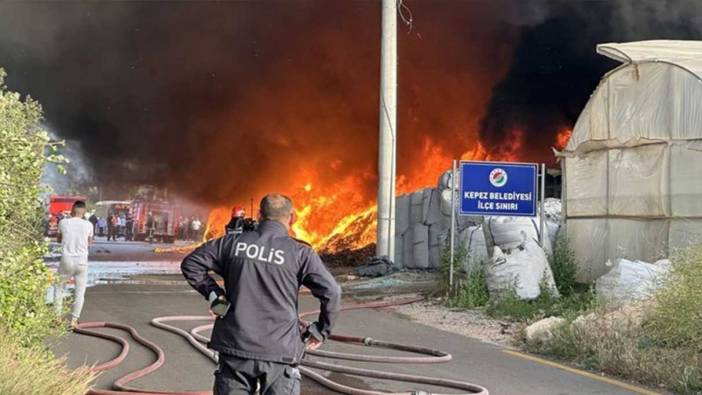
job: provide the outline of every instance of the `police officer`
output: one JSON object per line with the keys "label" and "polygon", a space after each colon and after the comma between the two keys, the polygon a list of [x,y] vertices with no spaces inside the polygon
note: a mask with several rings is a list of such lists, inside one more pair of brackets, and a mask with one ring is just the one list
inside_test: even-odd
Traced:
{"label": "police officer", "polygon": [[[214,395],[254,394],[258,384],[261,395],[299,394],[301,377],[296,367],[306,349],[317,349],[329,336],[340,308],[340,288],[319,257],[309,245],[291,238],[287,233],[294,219],[292,202],[288,197],[278,194],[268,194],[260,203],[260,223],[256,231],[246,231],[239,235],[231,234],[207,242],[188,255],[181,264],[181,269],[189,284],[210,301],[212,312],[217,315],[209,347],[219,352],[219,365],[215,374]],[[321,303],[318,320],[303,331],[298,324],[298,291],[304,284]],[[209,270],[224,277],[224,291],[209,274]]]}

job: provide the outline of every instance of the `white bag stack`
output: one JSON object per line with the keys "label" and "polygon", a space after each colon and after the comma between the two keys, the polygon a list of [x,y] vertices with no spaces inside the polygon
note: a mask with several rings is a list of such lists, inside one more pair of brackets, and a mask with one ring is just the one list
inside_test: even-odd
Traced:
{"label": "white bag stack", "polygon": [[534,299],[540,295],[542,282],[550,290],[553,295],[559,295],[544,250],[533,240],[524,235],[522,237],[525,241],[522,248],[515,248],[505,253],[500,247],[495,246],[490,260],[487,267],[487,281],[489,290],[491,294],[499,293],[514,290],[519,298],[526,299]]}
{"label": "white bag stack", "polygon": [[546,233],[550,241],[552,248],[555,248],[558,236],[560,231],[562,218],[562,205],[560,199],[548,198],[544,202],[544,209]]}
{"label": "white bag stack", "polygon": [[486,263],[489,259],[488,252],[481,224],[468,227],[458,234],[458,243],[465,248],[468,254],[467,263],[466,271],[471,271],[477,264]]}
{"label": "white bag stack", "polygon": [[[539,235],[539,221],[538,217],[485,217],[483,227],[485,239],[488,251],[492,251],[493,247],[498,247],[503,251],[510,251],[519,247],[523,247],[528,240],[534,240],[538,245]],[[551,241],[548,235],[547,227],[545,225],[544,230],[544,249],[548,255],[552,253]]]}
{"label": "white bag stack", "polygon": [[611,261],[607,261],[606,265],[612,267],[610,271],[596,280],[596,291],[599,297],[608,303],[616,305],[625,304],[629,302],[648,298],[659,288],[670,270],[670,261],[666,259],[658,261],[653,264],[641,261],[632,261],[625,259],[617,259],[613,266]]}

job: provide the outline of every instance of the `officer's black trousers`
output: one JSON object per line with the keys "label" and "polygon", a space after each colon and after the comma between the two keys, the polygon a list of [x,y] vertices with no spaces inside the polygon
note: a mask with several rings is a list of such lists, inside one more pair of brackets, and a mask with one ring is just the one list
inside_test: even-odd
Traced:
{"label": "officer's black trousers", "polygon": [[255,360],[243,359],[227,355],[219,354],[219,365],[215,374],[214,395],[254,395],[260,384],[260,395],[299,395],[300,391],[301,376],[298,369],[286,364]]}

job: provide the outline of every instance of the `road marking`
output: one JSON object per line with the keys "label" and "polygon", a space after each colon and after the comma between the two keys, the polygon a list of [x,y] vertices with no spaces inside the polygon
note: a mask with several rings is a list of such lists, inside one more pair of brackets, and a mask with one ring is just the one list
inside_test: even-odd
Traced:
{"label": "road marking", "polygon": [[661,395],[661,393],[652,391],[641,387],[617,380],[574,368],[552,361],[527,354],[512,350],[501,350],[505,353],[512,356],[528,360],[559,369],[575,374],[596,380],[634,392],[638,394],[647,395]]}

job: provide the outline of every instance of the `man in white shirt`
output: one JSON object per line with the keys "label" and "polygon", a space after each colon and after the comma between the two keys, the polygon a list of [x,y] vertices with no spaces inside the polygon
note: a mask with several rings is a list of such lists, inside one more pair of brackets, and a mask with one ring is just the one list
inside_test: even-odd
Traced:
{"label": "man in white shirt", "polygon": [[58,240],[62,246],[62,254],[58,272],[60,280],[56,288],[54,303],[57,313],[62,313],[63,306],[62,302],[67,282],[72,276],[75,280],[75,297],[71,315],[71,327],[75,326],[78,321],[83,305],[87,279],[88,259],[88,250],[93,237],[93,227],[91,223],[83,218],[86,208],[84,201],[76,201],[73,206],[70,218],[63,219],[58,225]]}
{"label": "man in white shirt", "polygon": [[199,240],[201,238],[200,233],[200,231],[202,224],[199,218],[195,217],[191,223],[192,236],[195,240]]}

